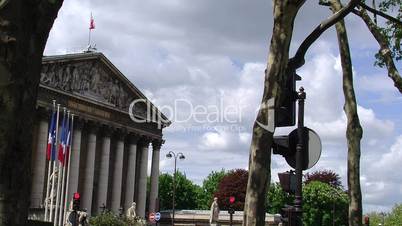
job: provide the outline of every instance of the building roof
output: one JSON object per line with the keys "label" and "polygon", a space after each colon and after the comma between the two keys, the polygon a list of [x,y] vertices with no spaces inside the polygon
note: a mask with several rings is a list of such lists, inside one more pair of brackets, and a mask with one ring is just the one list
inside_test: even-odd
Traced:
{"label": "building roof", "polygon": [[[143,99],[147,101],[151,105],[152,109],[156,110],[157,115],[160,115],[163,119],[162,124],[166,127],[170,125],[171,123],[163,113],[159,111],[156,107],[124,74],[101,52],[94,52],[86,51],[88,52],[59,55],[44,56],[42,60],[42,65],[48,65],[60,63],[67,63],[69,64],[74,62],[91,61],[95,60],[100,63],[111,71],[111,76],[115,76],[120,82],[124,83],[126,88],[128,88],[129,92],[138,99]],[[41,80],[41,85],[45,85]]]}

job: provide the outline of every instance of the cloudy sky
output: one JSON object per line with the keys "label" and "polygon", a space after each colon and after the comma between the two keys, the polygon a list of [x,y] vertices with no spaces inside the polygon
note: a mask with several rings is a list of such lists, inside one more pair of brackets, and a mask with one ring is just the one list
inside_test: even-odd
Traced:
{"label": "cloudy sky", "polygon": [[[199,184],[213,170],[241,168],[247,168],[251,129],[261,99],[263,84],[263,72],[266,66],[267,53],[272,27],[272,2],[267,0],[246,1],[242,0],[204,0],[200,1],[172,0],[123,1],[65,0],[49,38],[45,55],[80,52],[87,46],[90,12],[94,16],[96,28],[92,33],[92,43],[102,52],[157,106],[168,116],[172,118],[173,124],[163,132],[166,142],[162,149],[161,160],[161,171],[172,173],[174,162],[163,157],[169,151],[185,153],[186,159],[178,163],[179,170],[185,172],[188,178]],[[364,211],[388,210],[396,203],[402,203],[402,178],[400,173],[402,158],[402,121],[400,115],[402,96],[396,91],[385,70],[373,67],[374,57],[378,46],[359,19],[352,15],[347,18],[347,23],[354,65],[355,82],[360,120],[364,129],[362,144],[361,177]],[[304,86],[307,92],[305,124],[317,132],[321,138],[323,148],[320,162],[310,170],[330,169],[340,174],[346,188],[346,141],[345,136],[346,118],[343,112],[343,100],[340,62],[334,29],[326,33],[312,47],[307,55],[307,63],[297,72],[304,78],[297,86]],[[298,15],[291,47],[293,53],[304,38],[320,21],[330,15],[329,9],[317,5],[317,1],[308,1]],[[287,163],[279,156],[274,156],[272,164],[272,180],[277,181],[277,173],[288,170]],[[282,128],[277,130],[277,134],[286,134],[294,128]],[[402,70],[400,62],[397,69]]]}

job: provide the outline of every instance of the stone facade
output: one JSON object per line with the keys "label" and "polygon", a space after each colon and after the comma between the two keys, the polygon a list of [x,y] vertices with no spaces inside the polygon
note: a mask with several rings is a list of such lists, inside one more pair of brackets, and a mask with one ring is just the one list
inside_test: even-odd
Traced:
{"label": "stone facade", "polygon": [[[131,101],[139,99],[148,100],[103,54],[91,52],[87,53],[44,57],[37,103],[37,118],[33,138],[31,208],[38,217],[43,210],[46,193],[46,185],[49,177],[46,156],[46,151],[49,123],[53,99],[63,107],[67,107],[75,116],[74,130],[72,134],[70,175],[68,201],[74,192],[79,192],[81,196],[81,207],[87,209],[90,214],[96,214],[101,211],[100,207],[104,205],[109,209],[115,212],[127,209],[133,201],[137,202],[137,215],[144,217],[146,212],[145,205],[148,199],[153,209],[158,196],[158,189],[159,157],[160,148],[162,143],[162,129],[169,125],[169,121],[151,104],[151,112],[158,117],[140,123],[133,121],[131,117],[144,119],[147,115],[145,102],[137,106],[130,117],[129,108]],[[151,178],[151,195],[147,197],[146,188],[147,174],[156,178]],[[147,172],[148,166],[148,155],[152,156],[152,174]]]}

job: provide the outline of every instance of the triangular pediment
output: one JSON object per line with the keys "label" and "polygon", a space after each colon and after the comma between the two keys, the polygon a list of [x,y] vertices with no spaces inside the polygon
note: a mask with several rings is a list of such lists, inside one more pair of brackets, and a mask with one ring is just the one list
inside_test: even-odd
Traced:
{"label": "triangular pediment", "polygon": [[[70,54],[44,57],[42,63],[42,69],[40,81],[41,85],[65,92],[91,100],[96,101],[122,111],[128,112],[130,104],[134,100],[141,99],[146,100],[148,99],[112,64],[102,53],[94,52],[87,52],[89,53]],[[136,108],[134,114],[138,116],[145,116],[146,112],[146,107],[144,103],[143,108]]]}

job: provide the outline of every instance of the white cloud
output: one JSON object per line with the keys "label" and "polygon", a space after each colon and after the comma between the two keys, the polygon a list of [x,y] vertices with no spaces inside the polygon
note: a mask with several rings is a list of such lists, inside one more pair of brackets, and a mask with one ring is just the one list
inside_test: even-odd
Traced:
{"label": "white cloud", "polygon": [[210,149],[215,149],[221,150],[226,148],[227,146],[227,136],[224,135],[226,134],[215,132],[208,132],[204,134],[202,138],[202,142],[205,146],[205,148]]}

